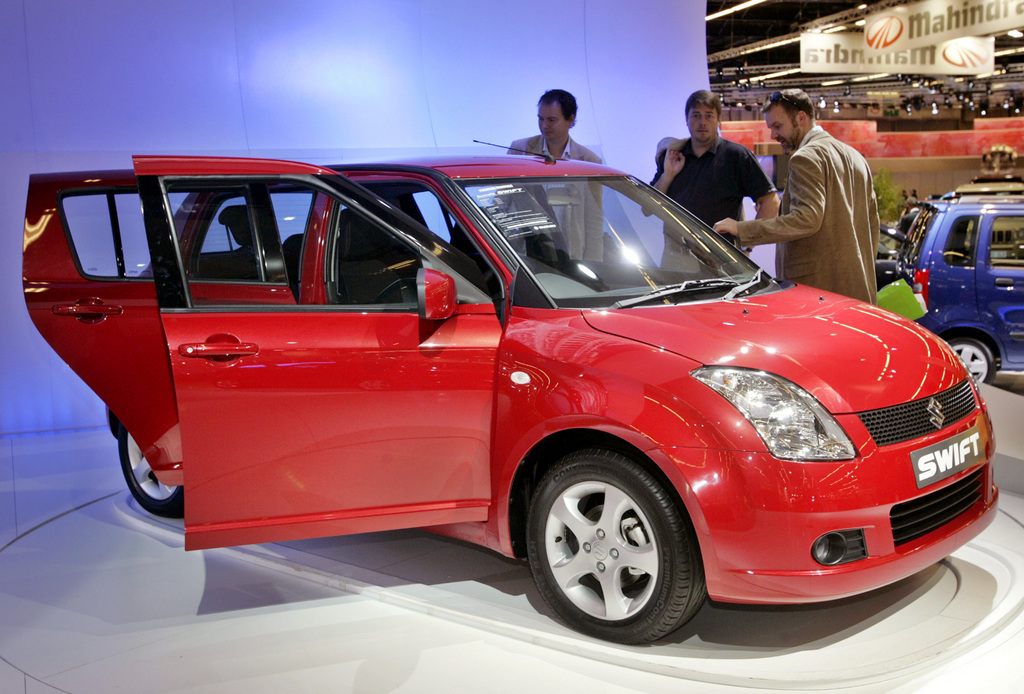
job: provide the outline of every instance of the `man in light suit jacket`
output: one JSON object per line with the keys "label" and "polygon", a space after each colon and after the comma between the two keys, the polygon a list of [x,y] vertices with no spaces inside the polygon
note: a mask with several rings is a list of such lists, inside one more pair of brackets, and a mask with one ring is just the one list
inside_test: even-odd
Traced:
{"label": "man in light suit jacket", "polygon": [[555,89],[544,93],[538,103],[538,123],[541,134],[533,137],[516,140],[510,146],[508,154],[520,154],[527,153],[551,156],[555,159],[570,159],[601,163],[601,158],[589,149],[575,142],[569,135],[569,131],[575,124],[578,106],[575,97],[565,90]]}
{"label": "man in light suit jacket", "polygon": [[790,89],[772,93],[764,106],[765,120],[773,137],[791,157],[787,184],[782,198],[780,215],[773,219],[760,219],[738,222],[729,218],[714,224],[715,231],[738,236],[742,246],[776,243],[776,275],[781,278],[876,304],[877,293],[874,265],[879,237],[879,220],[871,172],[865,159],[858,151],[834,138],[815,123],[814,107],[808,95],[801,90]]}
{"label": "man in light suit jacket", "polygon": [[[569,135],[569,130],[576,124],[577,102],[573,95],[565,90],[555,89],[544,93],[538,103],[538,123],[541,135],[516,140],[509,147],[508,154],[534,154],[550,157],[549,161],[570,159],[601,163],[601,158],[592,151],[574,141]],[[576,186],[569,186],[561,203],[555,206],[557,220],[565,239],[565,249],[570,259],[600,261],[603,257],[603,229],[601,209],[601,202],[589,188],[581,190]]]}

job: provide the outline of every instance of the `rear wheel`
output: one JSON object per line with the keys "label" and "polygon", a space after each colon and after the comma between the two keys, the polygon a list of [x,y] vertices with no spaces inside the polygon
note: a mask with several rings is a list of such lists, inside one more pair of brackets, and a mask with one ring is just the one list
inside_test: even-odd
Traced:
{"label": "rear wheel", "polygon": [[948,340],[949,344],[965,364],[971,374],[977,382],[991,383],[995,380],[996,370],[995,360],[991,350],[982,342],[974,338],[966,337],[955,337]]}
{"label": "rear wheel", "polygon": [[118,444],[121,467],[129,490],[140,506],[152,514],[164,517],[177,518],[183,517],[184,509],[183,502],[184,492],[183,487],[178,486],[172,487],[162,484],[156,477],[138,445],[125,427],[121,424],[118,435]]}
{"label": "rear wheel", "polygon": [[641,466],[620,454],[594,449],[569,454],[544,476],[535,492],[529,512],[527,546],[530,565],[539,589],[547,604],[568,625],[584,634],[621,643],[647,643],[661,638],[685,623],[696,613],[706,596],[703,570],[695,537],[687,519],[656,479]]}

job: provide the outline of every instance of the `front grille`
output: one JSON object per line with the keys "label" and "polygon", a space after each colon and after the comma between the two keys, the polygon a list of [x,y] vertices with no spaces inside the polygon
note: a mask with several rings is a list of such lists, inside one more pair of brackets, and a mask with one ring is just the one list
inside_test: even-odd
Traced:
{"label": "front grille", "polygon": [[[934,396],[882,409],[859,413],[858,416],[867,429],[878,446],[884,446],[909,440],[932,433],[960,421],[972,413],[976,406],[973,390],[970,381],[966,379],[960,383]],[[943,420],[939,427],[932,422],[932,412],[928,409],[933,399],[941,405]]]}
{"label": "front grille", "polygon": [[980,468],[973,473],[951,485],[920,498],[895,505],[890,512],[890,518],[895,546],[913,541],[951,521],[971,508],[982,496],[982,488],[984,468]]}

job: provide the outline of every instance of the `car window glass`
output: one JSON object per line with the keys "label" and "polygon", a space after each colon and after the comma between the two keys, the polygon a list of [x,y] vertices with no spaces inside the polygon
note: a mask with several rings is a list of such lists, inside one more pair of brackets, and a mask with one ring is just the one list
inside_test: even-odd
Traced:
{"label": "car window glass", "polygon": [[[399,181],[375,181],[363,182],[364,186],[391,203],[407,215],[427,228],[435,238],[433,254],[449,266],[446,270],[452,273],[460,287],[460,298],[472,302],[486,300],[482,297],[472,298],[473,294],[483,292],[497,304],[501,302],[502,286],[497,274],[468,232],[434,191],[425,184],[417,181],[403,180]],[[474,287],[466,287],[460,280],[468,281]]]}
{"label": "car window glass", "polygon": [[553,177],[549,179],[490,179],[483,181],[464,180],[459,182],[471,199],[489,219],[545,291],[560,307],[615,308],[637,300],[658,302],[661,289],[673,294],[672,301],[707,300],[710,292],[751,291],[768,287],[770,283],[744,255],[679,207],[665,205],[651,190],[626,177]]}
{"label": "car window glass", "polygon": [[191,279],[214,280],[261,280],[261,273],[257,261],[256,240],[250,213],[252,205],[247,201],[244,189],[190,190],[177,189],[168,193],[168,197],[187,277]]}
{"label": "car window glass", "polygon": [[974,259],[977,243],[977,233],[979,220],[978,216],[962,216],[955,220],[950,228],[943,252],[943,258],[946,264],[952,267],[972,267],[975,263]]}
{"label": "car window glass", "polygon": [[149,249],[141,206],[141,202],[136,193],[127,194],[114,194],[116,216],[124,261],[126,277],[152,277]]}
{"label": "car window glass", "polygon": [[64,196],[61,200],[62,213],[82,272],[88,276],[112,278],[136,278],[149,276],[149,252],[139,197],[135,189],[105,190]]}
{"label": "car window glass", "polygon": [[919,214],[915,217],[907,234],[907,240],[900,251],[900,256],[912,265],[916,265],[920,257],[928,231],[939,217],[938,211],[934,207],[929,206],[920,208]]}
{"label": "car window glass", "polygon": [[301,258],[306,230],[310,227],[314,202],[320,193],[296,183],[252,180],[242,183],[168,182],[166,195],[185,275],[194,304],[203,306],[249,304],[289,305],[299,302]]}
{"label": "car window glass", "polygon": [[452,237],[451,229],[454,223],[447,211],[442,207],[440,202],[432,192],[425,190],[421,190],[411,194],[412,199],[425,225],[438,237],[450,242]]}
{"label": "car window glass", "polygon": [[328,264],[327,293],[331,303],[365,306],[383,306],[411,311],[417,310],[416,276],[423,264],[419,253],[377,222],[350,207],[339,205],[332,225],[331,260]]}
{"label": "car window glass", "polygon": [[993,220],[989,256],[989,262],[991,266],[996,266],[1020,268],[1024,267],[1024,216],[1001,216]]}

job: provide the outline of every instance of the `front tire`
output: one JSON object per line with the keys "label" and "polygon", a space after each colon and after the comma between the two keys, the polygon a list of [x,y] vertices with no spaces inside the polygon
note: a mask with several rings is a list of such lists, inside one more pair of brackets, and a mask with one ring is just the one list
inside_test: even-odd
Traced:
{"label": "front tire", "polygon": [[572,453],[558,462],[541,480],[532,499],[528,516],[527,547],[529,561],[538,589],[550,608],[569,626],[589,636],[627,644],[649,643],[669,634],[694,616],[707,595],[697,541],[689,522],[658,481],[646,469],[627,457],[608,451],[593,449]]}
{"label": "front tire", "polygon": [[997,369],[993,353],[984,343],[974,338],[966,337],[954,337],[948,341],[950,345],[959,356],[976,382],[991,384],[995,379]]}
{"label": "front tire", "polygon": [[184,514],[184,490],[181,486],[172,487],[162,484],[156,477],[138,445],[125,427],[121,424],[118,435],[118,447],[121,466],[129,491],[142,508],[157,516],[172,518],[182,518]]}

